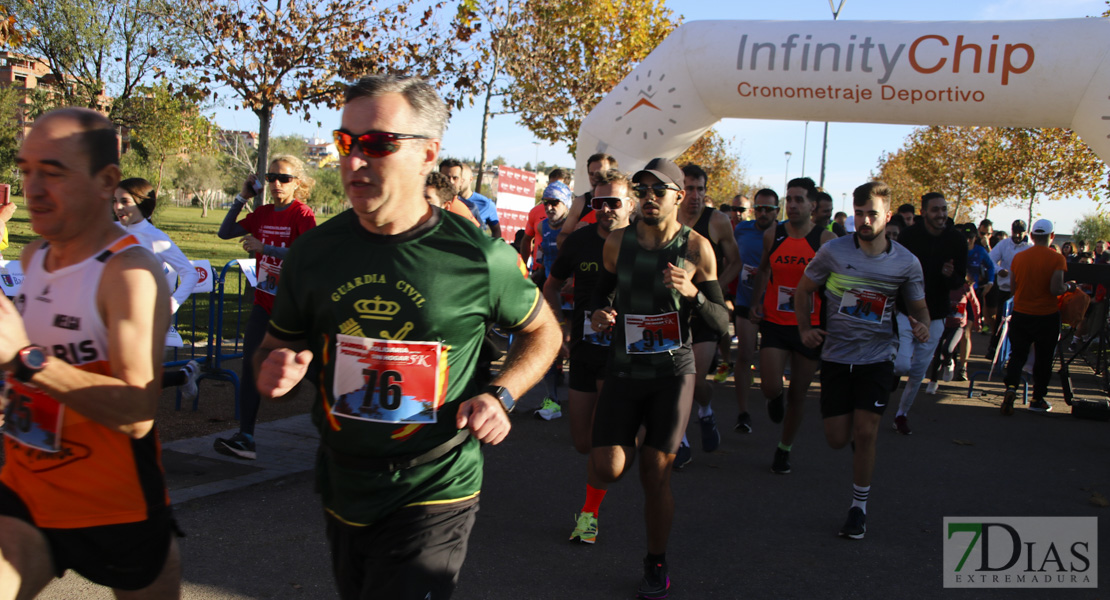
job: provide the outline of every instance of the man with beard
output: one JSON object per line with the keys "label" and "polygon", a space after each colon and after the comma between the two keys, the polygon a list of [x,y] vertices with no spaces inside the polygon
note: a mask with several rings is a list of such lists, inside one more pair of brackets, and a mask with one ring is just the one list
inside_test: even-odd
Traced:
{"label": "man with beard", "polygon": [[[571,191],[564,183],[557,181],[547,185],[542,195],[542,205],[547,216],[540,224],[538,228],[541,237],[540,250],[544,280],[550,276],[551,269],[560,254],[556,239],[567,216],[567,204],[571,198]],[[562,368],[563,357],[560,353],[544,378],[545,396],[541,407],[533,413],[537,418],[548,421],[562,417],[561,405],[558,398],[558,381]]]}
{"label": "man with beard", "polygon": [[[716,266],[708,240],[677,221],[677,209],[683,198],[684,173],[671,160],[656,158],[633,176],[633,195],[640,199],[640,220],[608,237],[603,250],[604,267],[592,300],[591,324],[595,331],[612,333],[608,372],[595,412],[591,459],[601,480],[612,483],[625,475],[639,454],[641,483],[644,491],[647,544],[643,578],[638,591],[640,598],[666,598],[669,583],[665,553],[675,509],[670,483],[673,462],[692,407],[695,374],[690,327],[691,317],[696,314],[719,335],[727,331],[727,312],[716,275]],[[637,433],[644,427],[643,444],[637,444]]]}
{"label": "man with beard", "polygon": [[[796,291],[797,326],[803,341],[810,348],[821,348],[821,409],[827,443],[836,450],[853,443],[853,500],[845,523],[838,535],[853,539],[862,539],[866,531],[866,514],[874,463],[878,426],[891,392],[897,338],[892,327],[894,298],[901,295],[914,316],[913,335],[919,341],[927,341],[929,313],[926,306],[921,267],[915,257],[903,247],[888,240],[883,231],[889,216],[890,189],[883,183],[875,181],[856,188],[853,193],[856,234],[837,239],[823,246],[806,268]],[[827,323],[826,329],[815,328],[806,316],[811,308],[811,297],[823,284],[825,288]]]}
{"label": "man with beard", "polygon": [[919,390],[927,369],[935,354],[936,347],[944,331],[944,322],[949,313],[951,291],[963,286],[966,279],[967,252],[964,238],[948,221],[947,204],[943,194],[931,191],[922,197],[921,214],[914,224],[900,234],[898,242],[911,252],[920,262],[924,278],[929,320],[925,324],[929,330],[929,341],[923,342],[913,340],[913,325],[905,305],[898,301],[897,325],[899,334],[898,356],[895,361],[895,373],[899,376],[906,375],[906,381],[893,424],[894,429],[905,436],[913,433],[908,424],[908,414]]}
{"label": "man with beard", "polygon": [[[678,221],[701,235],[708,240],[713,251],[717,267],[718,281],[724,285],[736,278],[740,268],[740,258],[735,239],[731,234],[731,223],[724,213],[705,205],[708,175],[700,166],[691,164],[683,167],[685,196],[678,210]],[[712,388],[707,378],[721,335],[714,332],[696,316],[691,323],[696,372],[694,399],[698,408],[698,420],[704,452],[713,452],[720,446],[720,435],[711,405]],[[681,468],[690,461],[689,445],[684,436],[674,467]],[[720,359],[727,363],[728,355]]]}
{"label": "man with beard", "polygon": [[[820,350],[802,343],[796,325],[796,287],[807,265],[821,245],[837,237],[831,232],[817,227],[811,218],[817,202],[817,189],[810,178],[798,178],[788,182],[786,199],[787,221],[767,230],[764,236],[764,248],[752,298],[758,300],[752,305],[751,318],[759,323],[762,345],[760,352],[762,393],[767,399],[768,413],[772,423],[783,423],[783,428],[770,470],[777,474],[791,473],[789,458],[794,439],[801,425],[805,397],[819,364]],[[809,313],[812,326],[818,326],[821,312],[819,299],[812,299]],[[792,368],[788,394],[783,388],[783,376],[788,359]]]}
{"label": "man with beard", "polygon": [[[605,376],[611,336],[586,326],[589,318],[589,303],[601,272],[603,261],[603,247],[611,232],[628,226],[633,203],[629,192],[630,180],[616,169],[599,173],[591,202],[598,221],[574,232],[567,238],[544,286],[544,296],[561,323],[567,321],[561,309],[561,291],[572,276],[574,280],[574,307],[568,328],[564,327],[564,352],[569,348],[570,373],[567,409],[573,444],[578,453],[588,455],[591,450],[594,414]],[[571,541],[594,544],[598,534],[598,512],[608,486],[597,476],[592,461],[587,460],[587,482],[585,503],[576,518],[576,525],[570,537]]]}
{"label": "man with beard", "polygon": [[742,263],[735,295],[735,317],[734,326],[738,340],[737,356],[734,369],[734,379],[739,415],[734,429],[741,433],[752,433],[752,428],[750,415],[747,409],[747,398],[753,381],[751,370],[755,354],[759,326],[750,319],[750,308],[753,302],[758,303],[762,301],[752,296],[753,287],[762,257],[764,236],[767,231],[777,224],[779,197],[773,189],[765,188],[755,193],[754,200],[755,219],[739,223],[733,232],[738,246]]}
{"label": "man with beard", "polygon": [[557,241],[560,246],[566,238],[581,225],[593,222],[595,215],[592,214],[591,201],[593,194],[593,189],[597,184],[599,174],[607,170],[619,168],[618,161],[610,155],[605,153],[597,153],[590,156],[587,161],[587,169],[591,187],[591,191],[574,198],[568,212],[568,217],[559,236]]}

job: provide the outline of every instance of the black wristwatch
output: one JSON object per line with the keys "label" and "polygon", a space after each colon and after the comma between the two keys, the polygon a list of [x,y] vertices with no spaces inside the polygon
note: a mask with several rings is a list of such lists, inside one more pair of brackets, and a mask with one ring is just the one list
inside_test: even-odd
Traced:
{"label": "black wristwatch", "polygon": [[497,398],[506,412],[510,414],[515,407],[516,402],[511,393],[505,387],[490,385],[483,390],[483,393],[487,393]]}
{"label": "black wristwatch", "polygon": [[30,381],[36,373],[40,372],[45,366],[47,356],[45,347],[35,345],[28,345],[20,350],[16,355],[14,363],[15,368],[11,375],[15,380],[26,383]]}

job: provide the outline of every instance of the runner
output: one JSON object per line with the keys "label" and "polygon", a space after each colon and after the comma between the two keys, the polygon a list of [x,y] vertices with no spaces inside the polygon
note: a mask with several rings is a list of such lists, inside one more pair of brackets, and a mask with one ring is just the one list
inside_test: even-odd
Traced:
{"label": "runner", "polygon": [[[736,194],[730,202],[717,207],[728,216],[731,230],[735,228],[739,223],[754,219],[754,213],[752,209],[752,200],[742,194]],[[727,335],[721,336],[717,351],[720,358],[716,371],[713,376],[714,382],[723,383],[733,374],[734,365],[730,362],[732,353],[731,346],[737,335],[731,336]],[[735,315],[735,306],[733,302],[736,296],[739,277],[733,277],[725,289],[726,305],[729,309],[730,323]]]}
{"label": "runner", "polygon": [[742,265],[735,297],[735,318],[734,325],[737,337],[737,356],[734,369],[734,380],[739,414],[734,429],[741,433],[752,433],[751,419],[747,406],[748,397],[753,381],[752,367],[755,356],[759,326],[751,320],[752,290],[762,257],[765,233],[777,224],[779,197],[773,189],[765,188],[755,193],[754,200],[755,220],[741,222],[735,227],[734,236],[740,251]]}
{"label": "runner", "polygon": [[43,238],[26,246],[21,257],[26,278],[14,304],[0,297],[0,364],[7,373],[8,394],[5,421],[5,462],[0,475],[0,584],[5,597],[32,598],[53,579],[72,569],[94,583],[113,588],[117,597],[178,598],[180,593],[180,562],[154,418],[160,393],[163,347],[170,320],[170,294],[158,260],[112,219],[110,210],[120,178],[118,140],[113,123],[95,111],[81,108],[65,108],[49,112],[38,119],[16,155],[32,230]]}
{"label": "runner", "polygon": [[[708,175],[700,166],[690,164],[683,167],[685,196],[678,212],[678,221],[701,235],[708,240],[713,251],[717,267],[718,281],[725,286],[737,277],[741,266],[739,251],[731,231],[731,223],[725,213],[705,205]],[[727,327],[723,333],[715,332],[695,315],[691,323],[696,372],[694,399],[698,409],[698,421],[701,435],[703,452],[713,452],[719,447],[721,438],[711,405],[712,387],[707,379],[721,337],[728,334]],[[675,468],[681,468],[690,461],[689,445],[684,435],[682,446],[676,459]],[[720,360],[727,363],[729,358],[726,353]],[[725,289],[721,289],[724,298]]]}
{"label": "runner", "polygon": [[[794,439],[801,424],[805,397],[819,364],[820,348],[809,347],[802,343],[795,325],[795,288],[807,265],[822,244],[837,237],[830,231],[817,227],[811,219],[817,200],[816,186],[810,178],[798,178],[788,182],[785,204],[787,220],[767,230],[764,236],[762,257],[751,297],[756,300],[751,307],[751,319],[759,325],[762,346],[760,352],[761,389],[767,401],[769,417],[773,423],[783,423],[783,429],[770,469],[777,474],[791,473],[790,456]],[[818,327],[821,313],[820,298],[807,303],[812,307],[811,324]],[[791,374],[789,390],[784,394],[784,372],[789,359]]]}
{"label": "runner", "polygon": [[[552,359],[561,340],[557,324],[523,269],[516,251],[455,216],[427,204],[423,196],[426,175],[435,167],[448,110],[431,86],[416,78],[372,75],[348,86],[339,130],[334,131],[344,189],[353,207],[300,238],[288,258],[267,333],[257,354],[260,392],[267,397],[283,396],[303,378],[310,364],[320,372],[312,417],[322,440],[317,472],[338,591],[342,598],[448,598],[455,587],[476,513],[482,478],[481,442],[498,445],[509,432],[513,401],[537,382]],[[472,379],[480,344],[490,320],[516,336],[501,372],[485,390]]]}
{"label": "runner", "polygon": [[[867,506],[875,460],[878,425],[892,391],[894,360],[898,339],[893,330],[893,301],[898,294],[905,299],[915,318],[913,329],[915,338],[924,341],[928,336],[928,310],[925,303],[921,268],[914,256],[898,244],[888,241],[883,231],[890,214],[890,189],[881,182],[875,181],[857,187],[853,193],[856,233],[836,240],[822,247],[807,267],[796,292],[797,325],[804,344],[815,349],[823,346],[821,368],[821,409],[827,443],[836,450],[853,443],[853,500],[845,523],[838,535],[861,540],[866,532]],[[818,329],[804,315],[811,309],[811,297],[824,284],[828,327]]]}
{"label": "runner", "polygon": [[591,206],[591,201],[593,194],[593,189],[597,184],[599,174],[605,171],[620,168],[617,159],[608,154],[602,153],[596,153],[587,158],[587,169],[591,190],[580,196],[575,197],[570,207],[568,217],[563,226],[563,231],[558,235],[557,243],[561,246],[567,237],[581,225],[596,222]]}
{"label": "runner", "polygon": [[697,314],[720,335],[727,329],[727,315],[708,240],[677,222],[677,212],[684,195],[682,170],[669,160],[656,157],[632,177],[634,195],[640,199],[640,220],[608,237],[604,247],[604,270],[593,294],[591,322],[595,331],[612,333],[612,343],[607,376],[596,407],[591,458],[600,480],[611,484],[630,470],[637,453],[637,433],[643,426],[646,435],[639,449],[641,483],[644,490],[648,553],[644,560],[644,576],[638,590],[639,598],[665,598],[670,584],[665,554],[675,507],[669,483],[673,462],[692,407],[695,374],[690,327],[691,315]]}
{"label": "runner", "polygon": [[895,374],[899,377],[905,374],[906,380],[892,427],[903,435],[913,434],[908,422],[908,415],[944,332],[944,324],[949,312],[951,291],[965,285],[967,269],[967,248],[965,239],[948,220],[946,200],[942,194],[930,191],[921,197],[921,214],[912,225],[901,232],[898,242],[915,256],[921,264],[925,285],[926,303],[929,309],[930,318],[928,322],[929,336],[927,341],[915,341],[907,307],[900,300],[896,301],[898,311],[896,317],[899,336],[898,356],[895,360]]}
{"label": "runner", "polygon": [[254,303],[243,333],[243,360],[240,390],[240,430],[228,439],[216,438],[213,449],[222,454],[248,460],[256,459],[254,432],[261,400],[256,387],[250,383],[255,380],[251,359],[265,333],[284,261],[294,240],[316,226],[313,211],[300,198],[307,198],[315,182],[306,175],[302,161],[294,156],[282,155],[272,159],[265,177],[269,185],[273,202],[259,208],[241,220],[236,220],[242,209],[262,188],[254,174],[249,175],[221,224],[218,235],[223,240],[242,236],[243,249],[254,255],[256,261],[257,285],[254,294]]}
{"label": "runner", "polygon": [[[567,216],[568,204],[573,196],[568,186],[558,181],[548,185],[543,192],[541,205],[544,206],[547,217],[540,224],[538,228],[540,235],[540,255],[543,268],[543,279],[550,277],[551,269],[559,255],[559,248],[556,241],[563,223]],[[545,397],[540,408],[533,413],[537,418],[548,421],[562,417],[562,409],[558,394],[559,380],[562,374],[564,355],[562,351],[555,359],[550,368],[544,377]]]}
{"label": "runner", "polygon": [[[611,232],[628,226],[633,202],[629,194],[630,180],[616,169],[600,173],[592,202],[598,221],[577,230],[567,238],[544,286],[544,295],[560,322],[568,321],[562,311],[561,291],[569,279],[573,277],[574,307],[568,328],[564,329],[564,349],[569,347],[570,371],[567,407],[573,444],[579,453],[588,455],[591,449],[594,415],[599,393],[603,386],[611,337],[585,327],[590,300],[600,275],[605,241]],[[597,539],[599,508],[609,486],[597,476],[591,460],[587,460],[586,501],[576,517],[576,526],[570,537],[571,541],[593,544]]]}

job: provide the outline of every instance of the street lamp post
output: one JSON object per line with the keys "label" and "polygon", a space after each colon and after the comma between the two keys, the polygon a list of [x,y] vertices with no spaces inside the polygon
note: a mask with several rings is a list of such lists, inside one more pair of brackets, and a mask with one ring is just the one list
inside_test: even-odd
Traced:
{"label": "street lamp post", "polygon": [[[822,155],[820,177],[819,187],[824,187],[826,168],[827,140],[828,140],[828,123],[827,120],[824,124],[824,131],[822,149]],[[829,0],[830,10],[831,8],[834,21],[837,21],[846,0],[841,0],[837,7],[833,7],[833,0]]]}
{"label": "street lamp post", "polygon": [[789,180],[789,162],[792,155],[791,151],[785,151],[786,170],[785,172],[784,179],[783,194],[785,194],[787,189],[787,185]]}
{"label": "street lamp post", "polygon": [[532,142],[535,147],[535,160],[534,167],[536,172],[539,173],[538,159],[538,155],[540,144],[540,142]]}

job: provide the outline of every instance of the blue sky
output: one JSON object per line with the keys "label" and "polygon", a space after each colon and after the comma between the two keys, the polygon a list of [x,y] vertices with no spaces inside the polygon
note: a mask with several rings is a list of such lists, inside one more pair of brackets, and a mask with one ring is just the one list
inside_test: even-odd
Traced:
{"label": "blue sky", "polygon": [[[935,0],[931,2],[908,2],[896,0],[845,0],[840,20],[998,20],[1076,18],[1101,14],[1107,7],[1103,0]],[[777,190],[782,187],[787,171],[785,152],[790,151],[789,177],[801,176],[804,157],[805,175],[819,180],[823,122],[809,123],[807,144],[803,144],[806,129],[805,122],[737,119],[719,122],[717,129],[733,142],[752,181],[761,181]],[[841,196],[867,180],[882,153],[898,149],[913,128],[894,125],[830,123],[825,185],[841,207]],[[666,6],[686,20],[830,20],[833,15],[827,0],[669,0]],[[489,140],[489,157],[502,156],[517,166],[540,159],[550,165],[574,166],[565,145],[535,144],[538,140],[509,114],[493,118]],[[478,157],[481,122],[480,107],[455,112],[444,140],[444,151],[455,156]],[[272,134],[326,135],[339,123],[336,111],[313,111],[314,121],[306,124],[300,117],[276,115]],[[1085,198],[1039,203],[1037,212],[1055,219],[1058,231],[1068,233],[1076,219],[1095,210],[1094,204]],[[250,111],[217,110],[216,120],[224,128],[257,130],[257,119]],[[1025,208],[996,207],[991,210],[991,218],[997,225],[1026,215]]]}

